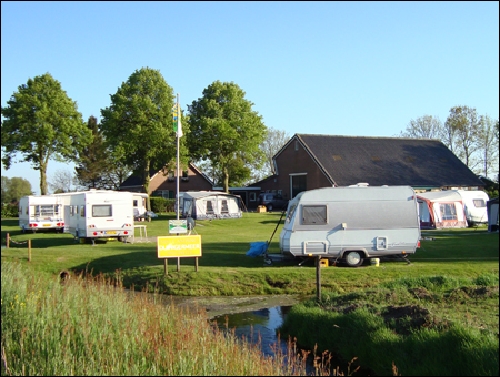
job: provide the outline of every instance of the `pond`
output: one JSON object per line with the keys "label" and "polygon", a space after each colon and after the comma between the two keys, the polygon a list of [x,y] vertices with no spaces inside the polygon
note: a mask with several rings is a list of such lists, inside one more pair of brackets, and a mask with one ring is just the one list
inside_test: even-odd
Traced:
{"label": "pond", "polygon": [[287,349],[288,339],[281,339],[278,335],[278,329],[282,324],[292,306],[297,304],[307,298],[292,295],[264,295],[260,296],[203,297],[183,298],[175,298],[174,301],[179,307],[187,306],[192,307],[204,307],[211,321],[216,323],[220,329],[234,331],[236,335],[253,343],[261,345],[262,351],[265,355],[274,355],[273,347],[279,347],[284,354]]}

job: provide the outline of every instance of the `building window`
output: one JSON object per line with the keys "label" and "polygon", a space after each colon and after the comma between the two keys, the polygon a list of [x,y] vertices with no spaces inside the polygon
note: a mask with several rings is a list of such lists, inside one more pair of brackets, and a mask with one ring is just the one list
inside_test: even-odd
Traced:
{"label": "building window", "polygon": [[257,194],[255,192],[251,192],[249,196],[251,202],[252,201],[256,201],[257,199]]}

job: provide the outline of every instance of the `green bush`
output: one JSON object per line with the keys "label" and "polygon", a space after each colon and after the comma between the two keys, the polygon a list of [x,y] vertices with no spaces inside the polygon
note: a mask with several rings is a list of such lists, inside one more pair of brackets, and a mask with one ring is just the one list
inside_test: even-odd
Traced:
{"label": "green bush", "polygon": [[1,215],[3,217],[18,217],[18,207],[17,205],[9,204],[2,204]]}
{"label": "green bush", "polygon": [[168,199],[161,197],[150,197],[151,209],[154,213],[163,213],[174,212],[174,206],[176,202],[176,199]]}

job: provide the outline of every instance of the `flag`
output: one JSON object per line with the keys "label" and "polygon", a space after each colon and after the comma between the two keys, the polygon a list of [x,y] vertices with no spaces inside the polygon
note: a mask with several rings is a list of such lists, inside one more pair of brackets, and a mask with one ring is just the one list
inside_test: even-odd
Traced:
{"label": "flag", "polygon": [[181,114],[180,107],[179,103],[175,103],[172,108],[173,120],[173,129],[175,133],[176,131],[177,137],[181,137],[183,136],[181,122]]}

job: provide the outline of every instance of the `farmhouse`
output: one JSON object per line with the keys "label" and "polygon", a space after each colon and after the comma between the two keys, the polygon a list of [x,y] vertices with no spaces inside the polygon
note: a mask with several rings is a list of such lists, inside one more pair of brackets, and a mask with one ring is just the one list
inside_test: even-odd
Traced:
{"label": "farmhouse", "polygon": [[313,134],[295,134],[290,139],[273,158],[276,174],[252,185],[260,187],[263,192],[277,192],[290,199],[303,191],[332,186],[347,186],[359,183],[367,183],[371,186],[388,185],[409,185],[417,192],[440,190],[481,190],[485,184],[440,141],[428,139],[417,139],[394,137],[369,137]]}
{"label": "farmhouse", "polygon": [[[165,198],[175,198],[177,191],[177,174],[176,170],[171,170],[164,169],[157,171],[150,171],[149,195],[154,196],[161,196]],[[212,181],[193,164],[190,163],[187,170],[180,172],[179,186],[179,191],[205,191],[212,190],[213,186]],[[120,186],[120,191],[144,192],[143,179],[139,174],[132,174]]]}

